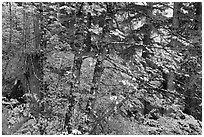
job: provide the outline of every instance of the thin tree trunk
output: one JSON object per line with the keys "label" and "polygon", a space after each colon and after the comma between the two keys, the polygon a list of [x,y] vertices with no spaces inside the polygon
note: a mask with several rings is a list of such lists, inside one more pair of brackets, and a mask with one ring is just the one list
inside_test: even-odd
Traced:
{"label": "thin tree trunk", "polygon": [[104,61],[106,52],[104,48],[101,47],[101,50],[99,51],[99,55],[96,62],[95,66],[94,71],[92,82],[92,86],[90,90],[90,96],[87,103],[86,110],[90,118],[91,119],[96,120],[97,123],[96,115],[94,111],[95,104],[97,99],[99,86],[100,84],[101,77],[104,71],[104,67],[103,62]]}
{"label": "thin tree trunk", "polygon": [[[106,50],[103,46],[104,45],[101,45],[99,50],[96,52],[98,52],[98,56],[96,62],[94,70],[92,82],[92,86],[90,90],[90,96],[87,103],[86,110],[90,118],[96,120],[96,115],[95,117],[94,109],[95,103],[97,99],[97,94],[99,87],[100,82],[102,74],[103,74],[104,68],[103,62],[105,58]],[[94,51],[96,51],[96,47],[93,47],[91,44],[91,34],[92,33],[88,32],[86,40],[86,46],[89,47],[89,53],[91,50],[92,47]],[[88,17],[87,26],[90,30],[91,26],[91,20],[92,18],[90,13],[88,13],[87,19]],[[104,33],[102,36],[103,37]]]}
{"label": "thin tree trunk", "polygon": [[174,83],[175,75],[173,71],[174,70],[170,70],[169,74],[168,75],[168,79],[167,88],[169,91],[173,91],[174,89],[175,84]]}
{"label": "thin tree trunk", "polygon": [[198,33],[197,34],[199,38],[200,36],[200,44],[197,44],[201,46],[200,49],[202,48],[202,43],[201,45],[202,41],[202,3],[201,2],[197,2],[193,5],[195,5],[196,12],[194,13],[196,13],[195,24],[195,31],[196,29]]}
{"label": "thin tree trunk", "polygon": [[179,20],[178,15],[180,8],[180,3],[178,2],[174,2],[173,16],[173,31],[175,31],[176,32],[179,27]]}
{"label": "thin tree trunk", "polygon": [[[101,77],[103,73],[104,69],[103,62],[105,58],[106,50],[103,46],[104,45],[100,45],[100,49],[98,51],[98,55],[95,66],[93,76],[92,82],[92,86],[90,90],[90,93],[91,97],[89,97],[86,108],[87,113],[88,111],[89,116],[94,116],[94,114],[92,110],[94,109],[96,98],[97,100],[97,93],[99,86]],[[90,49],[92,45],[91,44],[91,33],[88,33],[86,42],[88,48],[89,45]],[[91,20],[92,18],[90,13],[88,13],[88,17],[87,26],[90,30],[91,27]],[[103,25],[103,33],[101,37],[104,37],[105,31],[104,32],[105,28]],[[104,18],[105,20],[105,17]]]}
{"label": "thin tree trunk", "polygon": [[[26,31],[26,10],[23,10],[23,28],[22,32],[23,40],[25,45],[24,46],[24,50],[26,50],[27,46],[27,42]],[[25,4],[26,3],[22,3],[23,8],[26,9]],[[23,52],[25,53],[25,51]]]}
{"label": "thin tree trunk", "polygon": [[12,9],[11,2],[9,2],[9,9],[10,23],[10,28],[9,41],[9,45],[11,48],[12,44]]}
{"label": "thin tree trunk", "polygon": [[40,32],[39,22],[40,18],[39,20],[39,14],[36,12],[35,11],[33,18],[34,33],[34,40],[35,50],[38,51],[39,51],[40,47],[40,41],[41,37]]}
{"label": "thin tree trunk", "polygon": [[30,33],[31,35],[30,30],[30,20],[29,13],[27,12],[25,12],[25,19],[26,19],[24,23],[25,23],[25,34],[27,43],[27,47],[30,47],[29,41],[30,37]]}
{"label": "thin tree trunk", "polygon": [[[177,46],[177,40],[175,36],[174,35],[176,34],[179,27],[179,15],[178,15],[180,8],[180,4],[179,2],[175,2],[174,4],[173,15],[173,24],[172,28],[173,26],[172,31],[173,29],[172,36],[172,42],[171,40],[172,47],[174,50]],[[170,70],[168,76],[167,88],[169,91],[173,91],[174,89],[174,83],[175,75],[173,71],[174,70]]]}
{"label": "thin tree trunk", "polygon": [[[142,53],[142,56],[145,60],[147,64],[147,66],[151,66],[149,58],[149,51],[147,49],[148,46],[150,46],[151,42],[150,36],[151,37],[152,26],[150,20],[152,18],[152,14],[153,4],[152,2],[147,2],[147,12],[146,10],[147,15],[146,24],[145,23],[146,34],[144,34],[144,36],[143,41],[144,45]],[[146,110],[148,110],[147,107],[147,102],[145,99],[143,102],[144,108],[142,113],[145,115],[146,113],[150,113]],[[146,70],[146,66],[144,64],[144,66]],[[146,95],[143,96],[146,97]]]}
{"label": "thin tree trunk", "polygon": [[202,31],[202,22],[201,24],[202,20],[202,3],[201,2],[197,2],[193,5],[195,5],[196,13],[196,17],[195,24],[196,22],[195,26],[196,24],[195,29],[200,31],[201,33]]}
{"label": "thin tree trunk", "polygon": [[[73,126],[72,122],[73,117],[74,119],[75,100],[75,96],[73,94],[74,92],[78,92],[79,88],[80,82],[81,66],[83,62],[82,56],[83,52],[84,52],[91,51],[89,50],[91,47],[91,34],[92,33],[88,32],[86,38],[84,42],[86,45],[86,49],[82,52],[79,51],[79,48],[73,48],[75,54],[73,66],[72,71],[73,78],[72,76],[72,81],[70,89],[69,98],[68,96],[69,102],[69,103],[68,107],[66,111],[65,118],[65,123],[64,127],[67,131],[69,135],[70,133],[71,135]],[[88,13],[87,18],[87,27],[90,28],[91,28],[91,15],[92,14]],[[83,4],[81,4],[81,6],[80,11],[82,8]],[[76,46],[71,46],[74,47]]]}
{"label": "thin tree trunk", "polygon": [[72,119],[74,112],[75,100],[75,96],[72,94],[79,91],[78,90],[80,83],[80,79],[81,67],[83,60],[82,61],[82,56],[79,54],[75,54],[72,70],[72,80],[69,94],[68,99],[69,100],[68,105],[65,116],[65,122],[64,127],[67,131],[69,135],[70,134],[72,133],[72,127],[73,127],[72,123]]}
{"label": "thin tree trunk", "polygon": [[146,59],[147,57],[148,59],[149,54],[148,50],[145,48],[151,44],[151,40],[150,39],[152,27],[150,20],[152,16],[152,12],[153,4],[152,2],[148,2],[147,5],[148,6],[147,11],[147,17],[145,26],[146,34],[144,34],[143,42],[145,47],[143,49],[142,57]]}
{"label": "thin tree trunk", "polygon": [[[90,52],[92,47],[91,38],[91,33],[89,30],[86,36],[85,42],[86,46],[84,50],[84,52]],[[92,19],[91,13],[88,13],[87,18],[87,25],[88,31],[91,27],[91,23]]]}
{"label": "thin tree trunk", "polygon": [[[82,54],[83,54],[81,50],[80,52],[80,46],[82,46],[82,43],[78,43],[74,44],[71,44],[72,50],[74,51],[73,53],[75,54],[73,63],[72,72],[72,80],[68,97],[68,105],[66,109],[65,118],[64,129],[69,133],[67,134],[71,134],[74,127],[73,122],[75,118],[74,119],[75,114],[74,113],[75,107],[76,101],[75,103],[75,98],[74,93],[79,92],[80,80],[81,70],[81,66],[83,62]],[[82,4],[79,10],[81,10],[83,5],[84,4]],[[75,45],[79,45],[78,47]],[[68,25],[67,27],[69,27]]]}

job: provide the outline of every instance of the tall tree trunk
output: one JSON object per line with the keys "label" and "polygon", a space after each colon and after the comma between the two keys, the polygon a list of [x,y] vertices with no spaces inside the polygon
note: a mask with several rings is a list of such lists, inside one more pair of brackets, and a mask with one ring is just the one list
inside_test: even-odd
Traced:
{"label": "tall tree trunk", "polygon": [[[192,97],[193,97],[196,91],[197,85],[196,87],[195,81],[196,77],[197,73],[196,75],[193,71],[192,73],[189,73],[190,75],[189,81],[186,83],[185,88],[185,94],[184,92],[185,97],[184,101],[185,103],[185,107],[183,112],[190,115],[196,114],[191,110],[195,110],[195,103],[193,103]],[[195,11],[195,16],[196,14],[195,21],[195,29],[198,33],[197,34],[198,37],[201,37],[202,29],[202,3],[200,2],[195,2],[194,5],[196,10]]]}
{"label": "tall tree trunk", "polygon": [[[10,1],[9,4],[9,19],[10,23],[9,30],[10,28],[9,35],[9,46],[7,50],[7,51],[11,51],[10,50],[12,46],[12,23],[13,25],[12,20],[12,5]],[[8,56],[8,61],[5,66],[4,70],[3,79],[3,80],[7,79],[5,77],[7,73],[7,69],[10,61],[9,62],[9,58]]]}
{"label": "tall tree trunk", "polygon": [[35,50],[38,51],[40,50],[40,43],[41,35],[40,31],[39,22],[40,18],[38,12],[37,14],[37,10],[34,14],[33,19],[34,34],[34,40]]}
{"label": "tall tree trunk", "polygon": [[27,12],[25,12],[25,20],[26,18],[25,23],[25,34],[26,38],[27,48],[31,46],[29,43],[30,43],[30,34],[31,36],[30,29],[30,20],[29,13]]}
{"label": "tall tree trunk", "polygon": [[[30,63],[31,71],[30,80],[29,80],[32,85],[30,85],[33,96],[34,97],[32,101],[33,105],[33,109],[37,119],[37,121],[39,117],[38,117],[42,110],[46,108],[41,108],[40,106],[40,102],[43,98],[42,92],[41,89],[43,82],[43,62],[44,50],[46,47],[47,39],[45,38],[44,23],[43,16],[44,18],[43,11],[43,7],[42,3],[39,3],[39,11],[38,9],[39,14],[36,14],[35,19],[36,17],[36,22],[34,29],[34,33],[36,40],[35,45],[35,49],[33,54],[31,54],[31,65]],[[39,122],[39,124],[38,128],[41,135],[45,134],[44,133],[44,128]]]}
{"label": "tall tree trunk", "polygon": [[201,32],[202,28],[202,3],[200,2],[195,2],[194,7],[195,5],[196,12],[195,10],[196,14],[196,16],[195,20],[196,18],[195,22],[196,24],[195,25],[195,29],[200,31],[201,33],[202,31]]}
{"label": "tall tree trunk", "polygon": [[[43,10],[40,10],[39,15],[36,14],[36,20],[34,23],[34,32],[38,32],[33,34],[35,35],[35,37],[41,42],[35,42],[35,46],[34,44],[35,49],[34,52],[25,53],[25,71],[24,73],[26,86],[28,91],[32,96],[32,99],[30,104],[31,112],[36,118],[37,118],[41,110],[40,111],[39,103],[42,98],[42,95],[40,89],[43,79],[43,65],[42,58],[43,54],[41,54],[40,50],[35,50],[40,48],[42,51],[45,46],[45,38],[44,40],[41,34],[43,30],[43,24],[41,24],[41,26],[35,24],[40,24],[40,22],[43,22],[43,17],[42,19],[43,14]],[[25,31],[25,38],[26,40],[29,32],[30,34],[30,31],[23,30]],[[25,46],[25,50],[28,49],[30,49],[31,48],[27,46]],[[40,3],[39,8],[42,9],[42,3]],[[27,17],[29,16],[25,16],[25,22],[26,21],[27,21]],[[27,22],[27,24],[31,23],[29,22]],[[38,18],[38,16],[40,17],[42,18]],[[36,27],[37,26],[39,27]],[[27,30],[27,27],[26,28]],[[38,37],[39,36],[41,37]]]}
{"label": "tall tree trunk", "polygon": [[193,101],[192,99],[194,95],[195,91],[196,93],[196,88],[195,81],[197,78],[196,79],[196,74],[191,73],[190,76],[189,80],[185,85],[185,89],[184,87],[185,91],[184,96],[185,97],[184,101],[185,103],[185,107],[183,112],[187,114],[192,115],[192,108],[196,106],[193,106],[192,101]]}
{"label": "tall tree trunk", "polygon": [[168,79],[167,88],[169,91],[173,91],[174,90],[174,86],[175,84],[174,83],[175,75],[173,71],[174,70],[170,70],[170,71],[168,75]]}
{"label": "tall tree trunk", "polygon": [[[26,22],[25,24],[26,20],[26,16],[25,13],[26,15],[26,10],[24,10],[23,11],[23,23],[22,21],[23,26],[22,29],[23,27],[22,32],[22,37],[24,45],[23,50],[24,56],[23,61],[24,59],[24,75],[25,77],[23,79],[23,84],[25,88],[29,93],[30,91],[29,84],[28,82],[27,75],[30,74],[28,70],[29,66],[28,68],[29,64],[28,66],[28,57],[26,53],[27,49],[26,30],[26,24],[25,26]],[[22,3],[23,10],[24,9],[25,9],[25,3]]]}
{"label": "tall tree trunk", "polygon": [[[81,64],[82,66],[83,60],[82,55],[83,53],[80,49],[83,43],[73,43],[75,44],[71,44],[72,50],[74,51],[73,53],[75,54],[73,63],[72,72],[72,80],[68,97],[68,105],[66,109],[65,118],[64,129],[69,133],[67,134],[71,134],[74,127],[73,122],[75,118],[74,110],[76,109],[75,107],[76,103],[75,102],[75,98],[74,93],[79,92],[80,80],[81,68]],[[82,12],[81,11],[83,7],[83,2],[80,7],[78,12]],[[77,17],[76,21],[78,19]],[[69,27],[69,26],[70,25],[66,26]],[[82,34],[77,34],[80,35]],[[83,38],[83,35],[82,36]]]}
{"label": "tall tree trunk", "polygon": [[105,58],[105,54],[106,54],[105,48],[101,47],[101,49],[99,51],[99,56],[97,58],[94,70],[92,82],[92,86],[90,90],[90,96],[87,103],[86,110],[88,114],[90,119],[96,120],[96,115],[94,109],[96,100],[97,100],[99,86],[100,84],[101,77],[104,71],[104,66],[103,62]]}
{"label": "tall tree trunk", "polygon": [[[23,10],[23,26],[22,33],[24,45],[24,51],[25,49],[24,54],[27,48],[27,43],[26,30],[26,10]],[[23,8],[26,9],[25,4],[26,3],[22,3]]]}
{"label": "tall tree trunk", "polygon": [[9,40],[9,45],[11,48],[12,44],[12,9],[11,2],[9,2],[9,13],[10,23],[10,27]]}
{"label": "tall tree trunk", "polygon": [[[143,41],[144,45],[142,53],[142,56],[145,60],[147,64],[147,66],[150,66],[151,68],[151,64],[149,58],[149,51],[147,49],[148,46],[150,46],[151,42],[150,36],[151,38],[152,25],[150,21],[152,17],[152,15],[153,3],[151,2],[147,2],[147,6],[146,13],[147,17],[146,18],[145,31],[146,31],[144,35]],[[144,108],[142,113],[145,115],[145,114],[150,113],[146,110],[148,110],[147,107],[147,102],[145,99],[143,102]],[[146,70],[146,65],[144,66],[145,68]],[[143,96],[146,97],[146,95]]]}
{"label": "tall tree trunk", "polygon": [[[195,10],[196,15],[195,22],[195,29],[197,32],[197,36],[200,37],[199,44],[197,44],[196,43],[195,48],[199,48],[200,50],[201,51],[197,53],[203,52],[202,51],[202,3],[200,2],[195,2],[194,4],[196,11]],[[201,56],[200,61],[202,57],[203,56]]]}
{"label": "tall tree trunk", "polygon": [[[86,42],[86,46],[90,48],[88,49],[94,48],[92,49],[98,53],[98,55],[96,61],[96,62],[93,75],[92,83],[92,87],[90,89],[90,93],[86,107],[86,111],[90,119],[94,119],[95,120],[94,108],[96,100],[97,100],[97,94],[101,78],[102,74],[103,74],[104,68],[103,62],[105,58],[106,50],[101,43],[99,50],[98,48],[98,51],[96,50],[97,48],[92,45],[91,40],[91,33],[89,32],[87,33]],[[90,13],[88,13],[87,18],[87,26],[90,30],[91,26],[91,22],[92,18]],[[103,38],[105,33],[105,28],[103,25],[103,35],[102,33],[101,38]],[[91,51],[90,49],[89,52]],[[105,17],[104,18],[105,20]]]}
{"label": "tall tree trunk", "polygon": [[152,13],[153,3],[151,2],[147,2],[147,8],[148,6],[146,13],[147,13],[147,17],[145,27],[145,31],[146,31],[144,35],[143,41],[144,45],[142,56],[142,57],[146,59],[147,57],[148,59],[149,53],[147,49],[146,49],[151,43],[150,37],[151,35],[152,26],[150,21],[152,17]]}
{"label": "tall tree trunk", "polygon": [[75,54],[72,70],[72,80],[70,89],[68,97],[69,103],[68,101],[68,105],[65,116],[65,122],[64,127],[67,131],[69,135],[70,134],[72,133],[72,129],[73,125],[72,124],[72,120],[74,112],[75,100],[75,96],[72,94],[78,92],[78,89],[80,84],[80,80],[81,66],[83,61],[82,58],[81,53],[78,54]]}
{"label": "tall tree trunk", "polygon": [[[180,3],[178,2],[174,2],[173,14],[173,18],[172,33],[172,37],[171,44],[173,45],[171,45],[174,50],[177,46],[177,38],[175,37],[175,33],[176,34],[179,27],[179,17]],[[173,71],[174,70],[169,70],[168,79],[167,85],[167,89],[170,91],[173,91],[174,89],[174,83],[175,75]]]}
{"label": "tall tree trunk", "polygon": [[[104,46],[104,45],[101,44],[97,52],[98,54],[98,55],[95,66],[93,76],[92,82],[92,86],[90,90],[90,95],[91,95],[88,100],[86,108],[87,113],[93,118],[95,118],[94,111],[93,111],[97,97],[97,93],[99,86],[101,77],[103,73],[104,69],[103,62],[105,58],[106,50]],[[89,46],[90,48],[93,47],[93,50],[96,50],[97,48],[91,45],[91,35],[90,31],[87,35],[86,42],[87,47]],[[90,13],[89,12],[87,18],[88,18],[87,22],[87,26],[90,30],[91,26],[91,20],[92,18]],[[101,38],[103,38],[106,32],[106,29],[105,24],[104,24],[102,32]],[[107,16],[104,16],[104,21],[106,17]],[[108,11],[108,6],[107,9]],[[108,25],[107,23],[106,25]]]}
{"label": "tall tree trunk", "polygon": [[173,32],[177,33],[176,32],[179,27],[179,13],[178,15],[180,8],[180,3],[178,2],[174,2],[173,15]]}
{"label": "tall tree trunk", "polygon": [[[73,48],[75,54],[73,66],[72,71],[72,81],[70,89],[69,97],[69,103],[68,107],[66,111],[65,120],[65,129],[67,130],[68,134],[71,134],[73,126],[72,121],[72,120],[74,117],[75,102],[75,98],[73,94],[74,92],[78,92],[80,83],[80,76],[81,66],[83,62],[82,55],[83,57],[83,53],[90,52],[91,46],[91,34],[88,30],[88,32],[86,36],[86,40],[85,38],[84,44],[86,44],[85,50],[84,48],[82,52],[78,50],[80,49],[78,48]],[[87,15],[87,26],[90,30],[91,26],[91,15],[89,12]],[[82,3],[79,10],[82,10],[83,4],[84,3]],[[77,46],[73,46],[71,47],[75,47]]]}

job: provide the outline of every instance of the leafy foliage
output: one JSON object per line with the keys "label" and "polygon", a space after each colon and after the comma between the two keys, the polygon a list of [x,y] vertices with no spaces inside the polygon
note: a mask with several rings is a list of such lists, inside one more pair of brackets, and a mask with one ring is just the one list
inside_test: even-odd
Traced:
{"label": "leafy foliage", "polygon": [[10,3],[5,2],[2,6],[2,59],[3,81],[3,96],[10,94],[15,80],[22,80],[24,97],[28,100],[23,104],[18,101],[15,93],[12,99],[4,98],[3,105],[5,118],[3,122],[3,134],[82,134],[188,134],[201,134],[202,108],[202,57],[201,48],[202,4],[197,2],[173,3],[160,2],[156,3],[118,2],[114,3],[110,2],[60,2],[54,3],[40,2],[32,2],[24,3],[20,2]]}

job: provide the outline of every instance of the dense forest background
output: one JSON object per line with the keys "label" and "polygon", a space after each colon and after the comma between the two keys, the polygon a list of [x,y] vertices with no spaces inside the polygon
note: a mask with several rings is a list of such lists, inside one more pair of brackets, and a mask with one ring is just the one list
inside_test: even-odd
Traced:
{"label": "dense forest background", "polygon": [[202,128],[202,2],[139,2],[119,2],[115,3],[109,2],[38,2],[3,2],[2,7],[2,134],[24,134],[39,135],[66,134],[107,134],[111,135],[134,134],[148,135],[153,134],[201,134]]}

